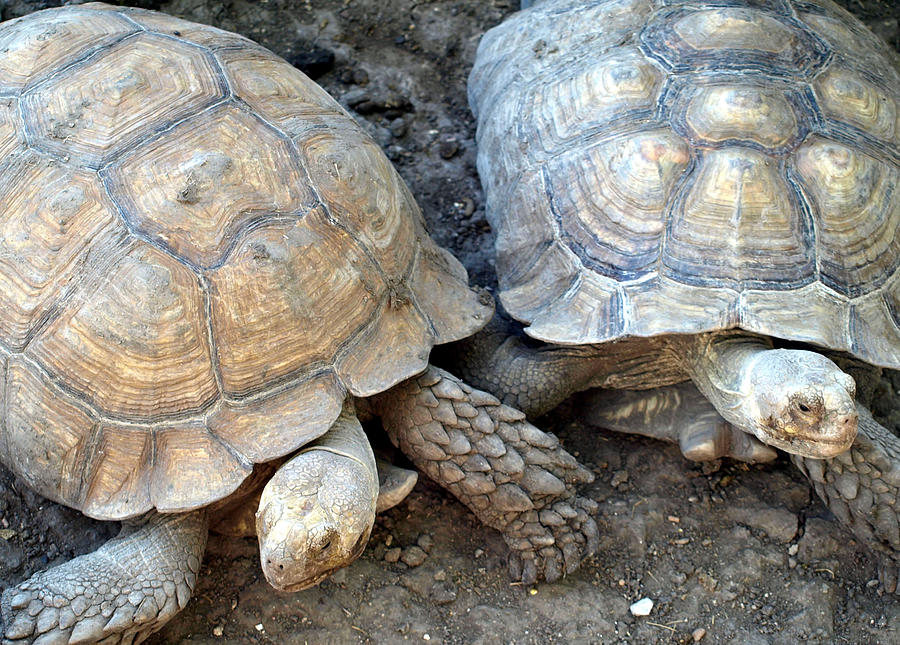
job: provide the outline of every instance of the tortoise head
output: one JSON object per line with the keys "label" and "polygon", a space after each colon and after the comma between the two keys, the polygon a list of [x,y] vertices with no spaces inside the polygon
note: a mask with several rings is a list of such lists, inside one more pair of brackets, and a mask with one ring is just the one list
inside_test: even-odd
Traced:
{"label": "tortoise head", "polygon": [[261,497],[256,519],[261,564],[267,581],[276,589],[284,591],[298,591],[317,584],[336,570],[353,562],[365,548],[374,524],[377,483],[371,470],[355,459],[325,450],[312,450],[300,454],[282,466],[267,484]]}
{"label": "tortoise head", "polygon": [[760,353],[748,373],[745,392],[748,396],[751,426],[761,441],[791,453],[814,458],[832,457],[849,449],[857,433],[858,415],[854,399],[856,387],[853,378],[841,370],[833,361],[813,351],[777,349]]}

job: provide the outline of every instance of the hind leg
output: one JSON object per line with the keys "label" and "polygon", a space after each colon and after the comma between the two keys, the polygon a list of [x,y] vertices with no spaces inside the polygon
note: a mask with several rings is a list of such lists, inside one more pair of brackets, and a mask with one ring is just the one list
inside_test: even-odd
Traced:
{"label": "hind leg", "polygon": [[708,461],[724,457],[750,462],[765,462],[773,460],[777,454],[775,450],[724,420],[712,405],[691,382],[641,391],[617,390],[590,390],[578,395],[576,406],[580,408],[583,418],[590,423],[618,432],[641,435],[678,443],[685,457],[694,461]]}

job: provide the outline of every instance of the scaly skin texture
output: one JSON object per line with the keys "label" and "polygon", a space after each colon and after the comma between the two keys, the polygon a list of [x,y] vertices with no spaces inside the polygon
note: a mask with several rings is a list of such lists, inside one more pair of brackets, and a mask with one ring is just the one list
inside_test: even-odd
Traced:
{"label": "scaly skin texture", "polygon": [[179,514],[147,514],[141,521],[124,524],[121,533],[95,551],[38,574],[3,592],[0,611],[5,629],[2,645],[52,645],[101,642],[108,645],[139,643],[161,627],[187,604],[193,590],[207,540],[207,519],[205,510]]}
{"label": "scaly skin texture", "polygon": [[729,423],[776,448],[813,457],[831,457],[849,448],[856,433],[855,382],[829,359],[817,353],[803,350],[773,349],[770,339],[737,331],[633,339],[594,346],[528,346],[497,321],[486,330],[459,343],[455,354],[447,354],[451,367],[468,381],[496,395],[500,400],[525,411],[531,419],[545,413],[573,394],[594,387],[621,389],[649,389],[691,380]]}
{"label": "scaly skin texture", "polygon": [[500,531],[513,552],[510,562],[512,575],[528,585],[539,578],[552,581],[573,570],[598,547],[598,529],[591,515],[597,509],[596,502],[576,495],[577,485],[593,481],[593,475],[561,448],[556,438],[537,429],[526,421],[523,414],[499,402],[491,395],[472,388],[443,370],[430,366],[425,372],[372,399],[372,406],[394,443],[427,475],[447,488],[473,511],[481,521]]}
{"label": "scaly skin texture", "polygon": [[809,479],[816,491],[839,521],[850,529],[879,559],[879,578],[885,590],[890,593],[900,593],[900,481],[900,439],[876,422],[866,408],[859,404],[859,429],[856,440],[850,450],[833,458],[820,460],[790,455],[795,464]]}
{"label": "scaly skin texture", "polygon": [[588,387],[598,367],[595,358],[597,352],[588,347],[528,347],[496,315],[487,326],[477,333],[454,344],[448,348],[436,347],[435,356],[444,358],[447,364],[468,383],[492,393],[505,404],[520,410],[529,418],[535,418],[553,409],[572,394]]}

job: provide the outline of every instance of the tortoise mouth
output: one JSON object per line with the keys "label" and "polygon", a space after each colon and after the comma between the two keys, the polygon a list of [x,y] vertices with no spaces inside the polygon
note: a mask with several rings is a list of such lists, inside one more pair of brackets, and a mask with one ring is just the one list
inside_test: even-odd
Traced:
{"label": "tortoise mouth", "polygon": [[269,580],[271,586],[280,591],[287,592],[295,592],[304,590],[317,585],[330,576],[335,572],[344,567],[339,566],[331,568],[312,577],[287,585],[279,585],[273,584],[273,580]]}
{"label": "tortoise mouth", "polygon": [[855,440],[856,433],[855,431],[846,436],[835,438],[811,438],[785,435],[775,436],[769,433],[761,432],[757,433],[757,439],[775,448],[807,458],[822,459],[832,458],[848,450]]}

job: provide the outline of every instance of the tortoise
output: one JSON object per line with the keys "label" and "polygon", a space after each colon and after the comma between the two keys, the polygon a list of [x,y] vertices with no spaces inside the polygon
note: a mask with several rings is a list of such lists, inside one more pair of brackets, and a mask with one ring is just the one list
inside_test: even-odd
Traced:
{"label": "tortoise", "polygon": [[900,441],[855,400],[855,381],[825,354],[833,351],[881,368],[900,368],[900,202],[895,191],[900,175],[900,63],[896,54],[850,15],[827,0],[677,2],[665,0],[546,1],[518,13],[483,36],[469,80],[469,101],[477,118],[478,168],[485,192],[487,218],[495,231],[500,303],[520,327],[500,321],[454,350],[456,373],[534,418],[574,393],[596,387],[578,402],[600,426],[678,441],[687,457],[701,461],[727,455],[752,461],[773,459],[776,448],[788,451],[835,514],[881,557],[881,582],[896,591],[900,557]]}
{"label": "tortoise", "polygon": [[493,300],[470,286],[463,265],[430,239],[412,195],[377,145],[329,95],[288,63],[242,36],[157,13],[93,3],[38,12],[0,25],[0,365],[4,415],[0,421],[0,461],[39,493],[97,519],[124,521],[122,534],[96,551],[32,577],[2,594],[3,643],[141,642],[186,604],[194,586],[211,517],[246,502],[265,483],[255,520],[264,575],[279,590],[305,587],[360,554],[371,530],[377,491],[372,453],[357,416],[378,416],[392,440],[433,479],[447,487],[511,544],[513,571],[526,581],[558,577],[598,547],[593,502],[576,494],[576,486],[593,478],[555,439],[529,424],[522,414],[427,363],[431,347],[470,335],[491,319]]}

